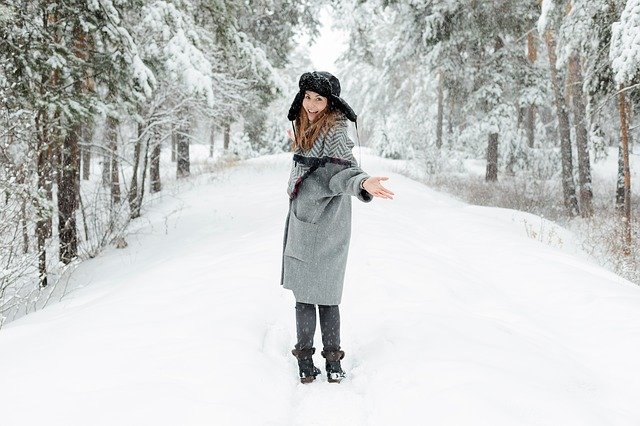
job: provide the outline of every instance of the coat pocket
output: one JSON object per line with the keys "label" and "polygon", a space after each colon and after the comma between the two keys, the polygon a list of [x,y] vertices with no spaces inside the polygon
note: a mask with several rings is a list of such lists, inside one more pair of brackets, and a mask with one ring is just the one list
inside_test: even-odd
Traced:
{"label": "coat pocket", "polygon": [[286,244],[284,252],[285,256],[293,257],[305,262],[309,261],[314,257],[316,246],[316,240],[318,232],[318,225],[302,221],[297,218],[293,211],[290,211]]}

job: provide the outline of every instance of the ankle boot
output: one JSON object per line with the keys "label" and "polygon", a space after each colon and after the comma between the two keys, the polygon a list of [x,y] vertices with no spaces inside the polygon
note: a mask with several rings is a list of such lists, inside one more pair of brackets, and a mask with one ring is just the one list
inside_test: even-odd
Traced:
{"label": "ankle boot", "polygon": [[339,383],[346,375],[344,371],[342,370],[340,360],[344,359],[344,351],[340,350],[332,351],[328,351],[326,350],[321,352],[322,356],[326,359],[326,369],[328,381],[331,383]]}
{"label": "ankle boot", "polygon": [[309,383],[315,380],[316,376],[322,372],[314,366],[312,356],[315,352],[315,348],[310,348],[308,349],[293,349],[292,354],[297,358],[298,362],[299,370],[299,374],[301,383]]}

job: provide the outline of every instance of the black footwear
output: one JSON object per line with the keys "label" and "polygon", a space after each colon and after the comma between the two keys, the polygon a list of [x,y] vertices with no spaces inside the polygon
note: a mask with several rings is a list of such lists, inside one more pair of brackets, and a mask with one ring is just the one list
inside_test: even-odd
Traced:
{"label": "black footwear", "polygon": [[299,370],[299,374],[301,383],[309,383],[315,380],[317,375],[321,374],[320,370],[314,366],[312,356],[315,352],[315,348],[310,348],[308,349],[293,349],[292,354],[297,358],[298,362]]}
{"label": "black footwear", "polygon": [[346,377],[346,373],[342,370],[340,360],[344,359],[345,351],[338,350],[334,351],[321,351],[322,356],[326,359],[326,370],[327,374],[328,382],[333,383],[340,383],[340,381]]}

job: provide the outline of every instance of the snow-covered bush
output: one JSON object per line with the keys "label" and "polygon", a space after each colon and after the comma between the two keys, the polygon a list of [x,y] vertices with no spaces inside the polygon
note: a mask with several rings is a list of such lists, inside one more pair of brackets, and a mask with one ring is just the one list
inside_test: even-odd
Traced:
{"label": "snow-covered bush", "polygon": [[256,151],[252,145],[250,137],[245,133],[240,134],[236,134],[231,137],[229,145],[228,153],[232,155],[238,159],[246,159],[254,157],[258,155],[257,151]]}

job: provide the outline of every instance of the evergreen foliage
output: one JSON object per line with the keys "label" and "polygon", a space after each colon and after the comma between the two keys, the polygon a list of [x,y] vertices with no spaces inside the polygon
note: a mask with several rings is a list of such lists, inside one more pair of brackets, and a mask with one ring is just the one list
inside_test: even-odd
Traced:
{"label": "evergreen foliage", "polygon": [[[460,188],[461,174],[477,174],[480,163],[486,169],[486,181],[505,180],[514,186],[521,186],[524,199],[536,199],[540,194],[526,192],[543,185],[555,189],[547,195],[555,200],[547,213],[557,215],[555,205],[565,205],[563,221],[579,213],[585,218],[592,217],[595,204],[600,214],[610,214],[614,199],[621,206],[626,191],[623,187],[623,150],[620,150],[620,168],[617,188],[612,187],[609,198],[596,200],[591,180],[591,164],[606,157],[609,146],[618,146],[626,133],[630,144],[640,136],[634,112],[639,108],[640,43],[640,5],[637,0],[550,0],[519,2],[514,1],[392,0],[353,0],[337,3],[339,26],[349,29],[349,48],[340,59],[344,83],[361,121],[363,141],[380,154],[393,159],[416,160],[408,164],[413,175],[417,163],[428,180],[437,183],[449,180],[456,183],[443,187]],[[623,87],[629,114],[620,114],[619,87]],[[629,115],[628,132],[621,132],[621,117]],[[640,249],[625,249],[625,253],[640,260]],[[496,192],[506,188],[504,184],[495,187]]]}
{"label": "evergreen foliage", "polygon": [[[244,124],[245,137],[234,135],[232,147],[246,157],[285,145],[267,140],[271,107],[292,84],[286,71],[297,31],[316,32],[318,4],[307,1],[273,0],[72,0],[63,2],[11,0],[0,3],[0,152],[1,160],[0,186],[6,195],[0,209],[0,244],[3,248],[0,260],[4,272],[0,279],[0,323],[47,298],[42,289],[55,283],[67,264],[73,264],[76,258],[92,257],[110,241],[121,241],[119,235],[130,220],[143,214],[145,187],[151,183],[150,192],[161,191],[160,154],[172,141],[180,140],[180,175],[189,174],[189,145],[201,139],[201,129]],[[88,181],[80,180],[81,165]],[[101,176],[95,186],[92,176]]]}

